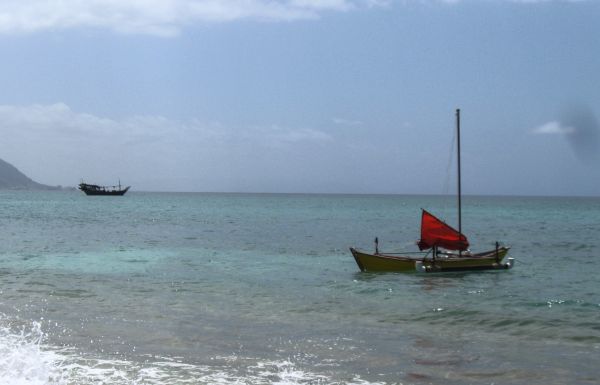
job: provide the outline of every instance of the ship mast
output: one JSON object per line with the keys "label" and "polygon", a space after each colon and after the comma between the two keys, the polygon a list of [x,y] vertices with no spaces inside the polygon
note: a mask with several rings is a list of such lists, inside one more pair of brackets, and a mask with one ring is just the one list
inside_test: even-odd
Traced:
{"label": "ship mast", "polygon": [[[456,119],[457,141],[457,157],[458,179],[457,183],[458,187],[458,231],[460,235],[462,235],[462,231],[461,208],[461,161],[460,138],[460,109],[456,109]],[[459,254],[461,253],[459,250]]]}

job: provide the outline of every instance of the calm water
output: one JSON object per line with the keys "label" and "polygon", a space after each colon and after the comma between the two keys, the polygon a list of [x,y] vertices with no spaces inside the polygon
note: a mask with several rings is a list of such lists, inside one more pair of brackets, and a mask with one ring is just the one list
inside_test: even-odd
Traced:
{"label": "calm water", "polygon": [[347,248],[354,245],[371,251],[373,238],[378,235],[383,251],[415,250],[414,242],[418,237],[421,206],[452,223],[457,222],[453,197],[378,196],[129,193],[124,197],[87,197],[77,192],[0,192],[0,384],[516,384],[594,384],[598,382],[600,349],[600,198],[464,198],[463,230],[469,237],[474,251],[492,248],[495,240],[511,245],[517,264],[511,271],[422,275],[360,273]]}

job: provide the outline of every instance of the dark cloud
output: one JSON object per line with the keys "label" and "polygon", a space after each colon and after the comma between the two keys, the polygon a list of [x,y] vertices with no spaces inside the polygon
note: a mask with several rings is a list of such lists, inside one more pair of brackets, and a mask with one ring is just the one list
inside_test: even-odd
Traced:
{"label": "dark cloud", "polygon": [[599,143],[599,123],[591,109],[587,106],[583,105],[576,105],[566,108],[561,117],[560,123],[562,127],[568,128],[568,133],[566,136],[573,150],[579,159],[586,163],[592,163],[600,159],[599,152],[600,148]]}

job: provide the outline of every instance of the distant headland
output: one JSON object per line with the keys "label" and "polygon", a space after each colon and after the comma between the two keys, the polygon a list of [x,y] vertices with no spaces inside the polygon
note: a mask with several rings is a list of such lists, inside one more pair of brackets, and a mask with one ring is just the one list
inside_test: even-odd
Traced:
{"label": "distant headland", "polygon": [[0,160],[0,189],[3,190],[62,190],[62,186],[49,186],[34,181],[21,172],[11,164],[1,159]]}

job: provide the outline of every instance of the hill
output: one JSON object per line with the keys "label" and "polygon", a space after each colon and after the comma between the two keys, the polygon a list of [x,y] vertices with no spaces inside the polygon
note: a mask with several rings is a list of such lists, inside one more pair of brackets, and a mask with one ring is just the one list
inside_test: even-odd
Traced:
{"label": "hill", "polygon": [[59,188],[38,183],[29,178],[12,165],[4,160],[0,159],[0,189],[23,190],[48,190],[59,189]]}

